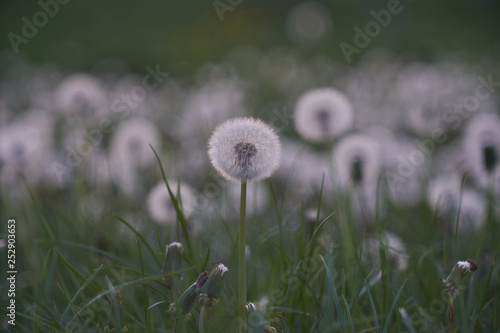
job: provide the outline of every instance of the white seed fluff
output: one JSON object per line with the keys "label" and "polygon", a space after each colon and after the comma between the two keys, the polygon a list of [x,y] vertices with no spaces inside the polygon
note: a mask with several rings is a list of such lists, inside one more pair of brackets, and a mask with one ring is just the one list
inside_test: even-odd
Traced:
{"label": "white seed fluff", "polygon": [[481,187],[486,188],[490,186],[496,174],[500,174],[500,117],[494,114],[478,114],[468,122],[463,140],[464,154],[465,152],[467,166],[476,181]]}
{"label": "white seed fluff", "polygon": [[[176,221],[177,215],[166,186],[164,182],[160,182],[151,190],[147,198],[147,205],[150,216],[158,223],[163,224],[170,224]],[[185,218],[189,218],[196,209],[196,196],[194,190],[188,185],[181,182],[179,192],[180,198],[178,195],[178,183],[173,180],[169,180],[169,185],[177,200],[182,201],[182,207]]]}
{"label": "white seed fluff", "polygon": [[279,164],[280,156],[280,144],[278,136],[273,129],[261,121],[253,118],[246,117],[230,119],[217,127],[209,140],[208,147],[208,153],[211,163],[219,173],[229,180],[237,182],[251,180],[260,180],[269,177],[275,171]]}
{"label": "white seed fluff", "polygon": [[295,109],[295,127],[300,136],[306,140],[314,143],[318,143],[330,141],[341,135],[347,131],[352,127],[354,116],[352,106],[350,102],[346,96],[337,90],[330,88],[322,88],[308,91],[298,99]]}
{"label": "white seed fluff", "polygon": [[471,271],[472,266],[471,265],[468,261],[458,261],[457,264],[459,268],[459,269],[463,270],[467,272]]}
{"label": "white seed fluff", "polygon": [[379,145],[369,137],[361,134],[353,134],[344,138],[335,146],[333,154],[333,163],[338,179],[338,183],[342,188],[346,188],[358,186],[368,187],[376,185],[381,168],[380,155],[381,155]]}

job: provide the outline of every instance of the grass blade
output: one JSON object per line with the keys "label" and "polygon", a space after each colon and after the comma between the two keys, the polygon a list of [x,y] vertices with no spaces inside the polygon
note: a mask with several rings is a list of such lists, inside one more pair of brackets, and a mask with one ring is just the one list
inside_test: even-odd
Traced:
{"label": "grass blade", "polygon": [[383,333],[387,333],[390,324],[390,320],[393,312],[396,306],[398,300],[405,285],[406,285],[406,281],[405,281],[399,290],[395,298],[387,316],[386,321],[386,322],[383,329]]}
{"label": "grass blade", "polygon": [[340,302],[335,285],[333,280],[333,276],[330,270],[323,257],[320,254],[320,257],[323,262],[327,275],[327,279],[330,289],[332,298],[334,302],[335,306],[337,310],[338,319],[340,322],[342,330],[342,332],[348,332],[343,311]]}

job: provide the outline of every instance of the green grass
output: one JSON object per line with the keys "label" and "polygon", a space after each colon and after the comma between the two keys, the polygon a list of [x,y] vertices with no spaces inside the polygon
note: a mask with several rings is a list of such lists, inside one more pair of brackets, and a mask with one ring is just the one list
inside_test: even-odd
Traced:
{"label": "green grass", "polygon": [[[449,309],[441,278],[446,278],[456,261],[473,258],[479,266],[470,283],[455,300],[455,332],[500,332],[500,282],[497,261],[499,248],[498,219],[492,202],[484,228],[473,233],[461,231],[453,221],[440,220],[424,203],[412,210],[402,210],[389,205],[385,214],[372,226],[364,226],[354,221],[349,209],[349,198],[338,193],[318,193],[312,205],[318,208],[315,220],[307,220],[303,207],[288,208],[282,185],[271,180],[267,182],[274,206],[267,212],[258,216],[249,216],[247,222],[247,243],[251,251],[247,256],[247,300],[266,305],[262,316],[279,332],[448,332]],[[182,213],[182,199],[176,196],[176,189],[169,189],[179,216],[176,227],[157,226],[145,215],[133,223],[123,214],[129,211],[125,204],[118,203],[103,213],[96,222],[78,212],[80,193],[69,193],[65,199],[66,205],[54,210],[51,196],[33,189],[20,199],[2,192],[0,204],[2,221],[14,217],[17,222],[17,257],[16,326],[11,332],[197,332],[200,307],[197,301],[186,315],[179,310],[181,293],[194,283],[202,272],[221,262],[230,269],[217,307],[208,310],[204,320],[204,332],[236,332],[238,324],[238,279],[237,232],[238,216],[222,221],[215,215],[197,216],[204,225],[225,225],[214,232],[196,233]],[[385,229],[399,235],[405,244],[408,256],[407,269],[399,269],[381,235]],[[172,241],[180,241],[185,248],[179,270],[165,272],[165,246]],[[376,240],[378,250],[369,249],[363,241],[369,238]],[[2,268],[2,298],[6,293],[6,278]],[[162,168],[158,178],[167,179],[168,171]],[[253,328],[252,332],[263,332],[262,328]]]}

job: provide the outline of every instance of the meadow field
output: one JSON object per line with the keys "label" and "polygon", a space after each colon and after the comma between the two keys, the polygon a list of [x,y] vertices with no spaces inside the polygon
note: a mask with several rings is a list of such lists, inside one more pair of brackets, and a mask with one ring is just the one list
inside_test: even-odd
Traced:
{"label": "meadow field", "polygon": [[[500,67],[496,54],[469,56],[465,53],[437,51],[428,57],[377,47],[391,18],[397,27],[398,6],[375,10],[360,29],[349,30],[335,46],[340,55],[314,51],[331,38],[339,15],[329,15],[323,3],[307,2],[294,5],[282,23],[292,46],[283,43],[231,45],[215,58],[195,59],[196,49],[185,48],[193,61],[161,60],[162,52],[137,63],[113,56],[97,60],[85,68],[68,58],[45,62],[9,50],[0,52],[0,271],[1,331],[9,332],[500,332],[500,270],[496,263],[500,246]],[[258,15],[245,10],[245,3],[232,6],[216,1],[211,15],[237,27],[230,15]],[[21,50],[36,46],[37,36],[32,42],[16,44]],[[74,7],[60,5],[57,20]],[[209,45],[199,44],[199,51],[208,52]]]}

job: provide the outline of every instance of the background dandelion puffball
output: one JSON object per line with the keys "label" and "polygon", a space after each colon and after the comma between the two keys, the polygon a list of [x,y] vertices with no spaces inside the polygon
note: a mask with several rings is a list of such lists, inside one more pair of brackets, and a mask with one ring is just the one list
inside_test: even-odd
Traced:
{"label": "background dandelion puffball", "polygon": [[237,182],[251,180],[260,180],[269,177],[278,168],[281,152],[281,148],[278,136],[273,129],[258,119],[248,117],[231,119],[220,125],[216,128],[209,140],[208,147],[208,154],[211,162],[215,169],[229,180]]}
{"label": "background dandelion puffball", "polygon": [[308,91],[299,98],[296,104],[295,111],[295,127],[300,136],[306,140],[315,143],[320,143],[330,141],[348,131],[352,127],[354,118],[352,106],[350,102],[346,96],[337,90],[330,88],[321,88]]}

